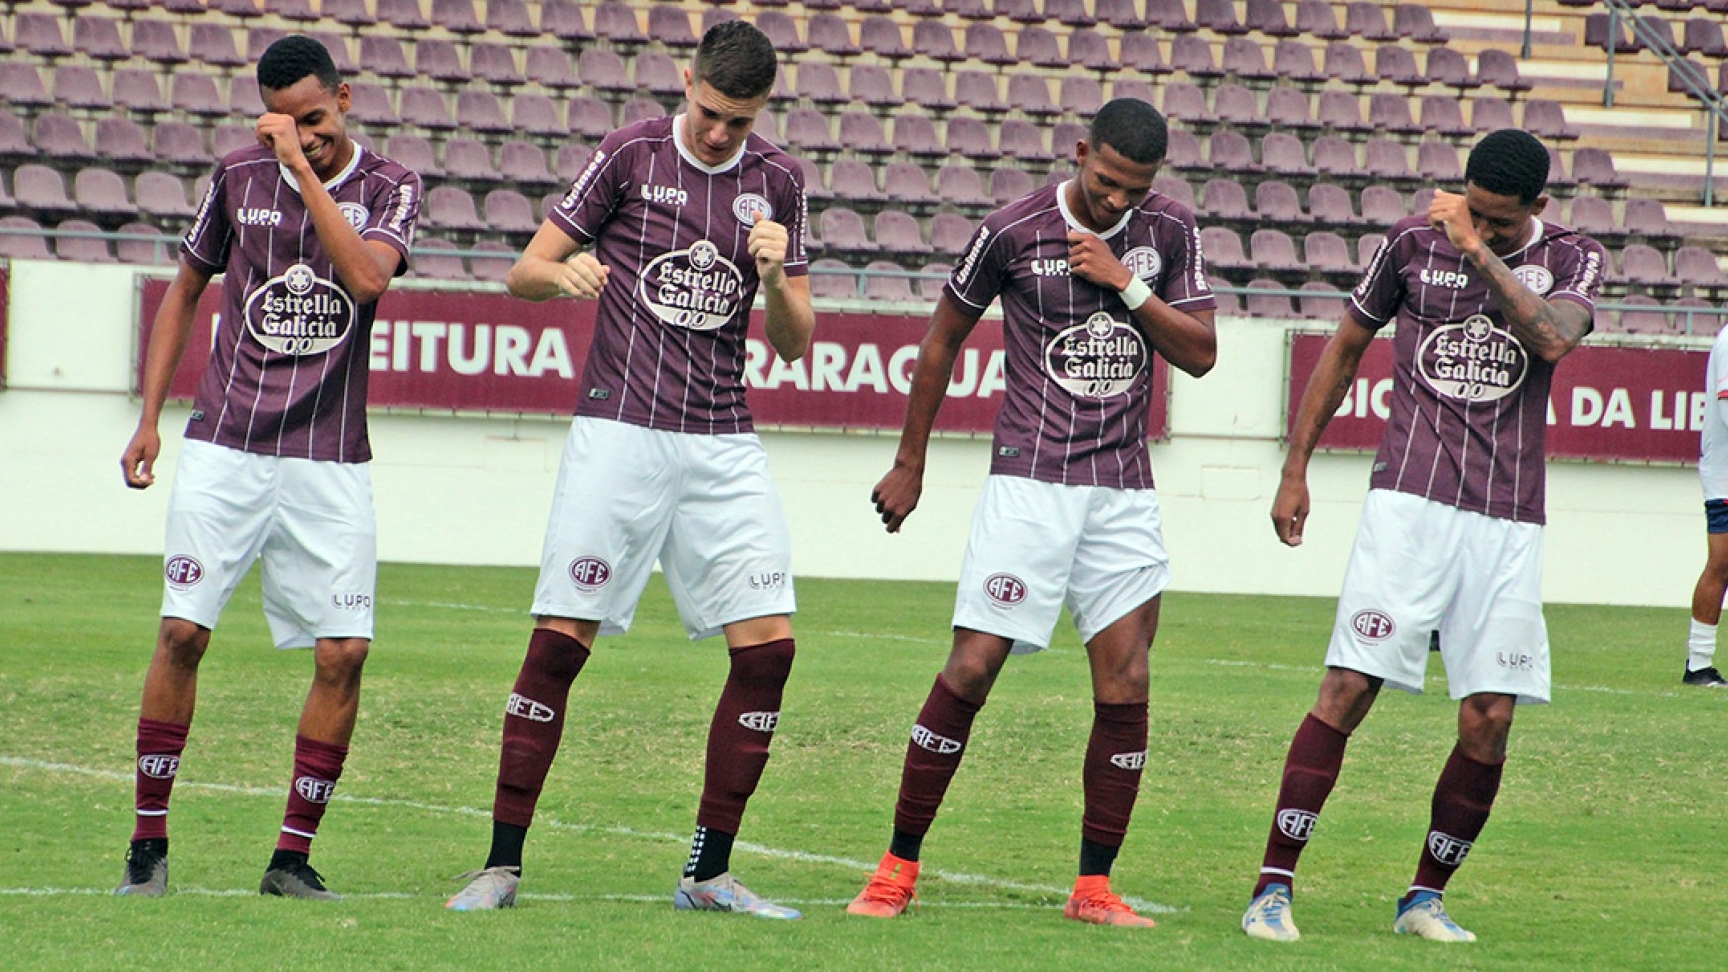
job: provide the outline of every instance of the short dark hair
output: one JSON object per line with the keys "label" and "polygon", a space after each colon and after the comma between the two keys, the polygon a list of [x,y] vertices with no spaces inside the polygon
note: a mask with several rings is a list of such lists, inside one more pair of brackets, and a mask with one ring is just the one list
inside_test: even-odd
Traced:
{"label": "short dark hair", "polygon": [[279,90],[288,88],[309,76],[315,76],[327,90],[334,91],[342,84],[342,78],[325,46],[311,37],[296,34],[283,37],[272,43],[260,58],[257,68],[257,79],[261,88]]}
{"label": "short dark hair", "polygon": [[718,23],[705,32],[695,53],[692,75],[694,81],[708,83],[726,97],[744,100],[766,96],[772,91],[777,71],[777,55],[771,41],[756,27],[740,19]]}
{"label": "short dark hair", "polygon": [[1535,201],[1545,190],[1551,159],[1547,149],[1534,135],[1521,129],[1499,129],[1486,135],[1473,147],[1469,155],[1465,172],[1465,182],[1499,195],[1514,196],[1527,205]]}
{"label": "short dark hair", "polygon": [[1130,161],[1139,164],[1161,164],[1165,157],[1168,139],[1167,126],[1164,116],[1150,104],[1135,98],[1117,98],[1104,105],[1093,118],[1087,134],[1088,145],[1094,152],[1107,145]]}

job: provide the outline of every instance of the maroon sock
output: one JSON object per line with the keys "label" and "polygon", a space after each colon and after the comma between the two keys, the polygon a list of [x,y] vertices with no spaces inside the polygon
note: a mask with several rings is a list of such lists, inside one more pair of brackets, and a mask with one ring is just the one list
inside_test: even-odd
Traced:
{"label": "maroon sock", "polygon": [[310,852],[311,843],[341,774],[348,748],[296,735],[293,777],[277,849],[305,854]]}
{"label": "maroon sock", "polygon": [[927,833],[964,753],[972,724],[982,705],[962,698],[938,675],[913,728],[905,759],[901,786],[896,806],[894,826],[896,830],[920,838]]}
{"label": "maroon sock", "polygon": [[577,639],[550,629],[536,628],[531,636],[527,654],[508,701],[503,728],[499,774],[495,792],[493,820],[525,828],[531,824],[535,807],[560,742],[570,687],[591,654]]}
{"label": "maroon sock", "polygon": [[136,821],[132,839],[166,839],[169,799],[189,730],[188,726],[140,718],[136,736],[135,795]]}
{"label": "maroon sock", "polygon": [[1349,736],[1309,714],[1294,735],[1288,752],[1275,814],[1254,896],[1261,894],[1269,884],[1278,883],[1293,887],[1294,869],[1308,841],[1326,799],[1337,780]]}
{"label": "maroon sock", "polygon": [[783,690],[795,656],[795,642],[789,638],[731,650],[729,675],[715,709],[707,739],[704,783],[697,820],[698,826],[736,836],[747,801],[756,788],[769,758],[769,747],[779,717]]}
{"label": "maroon sock", "polygon": [[1094,702],[1095,717],[1083,767],[1084,809],[1082,823],[1082,839],[1109,847],[1120,847],[1125,837],[1147,755],[1148,703],[1110,704]]}
{"label": "maroon sock", "polygon": [[1443,892],[1448,881],[1463,862],[1487,821],[1500,784],[1504,764],[1488,765],[1470,759],[1456,745],[1437,782],[1432,801],[1431,825],[1411,889]]}

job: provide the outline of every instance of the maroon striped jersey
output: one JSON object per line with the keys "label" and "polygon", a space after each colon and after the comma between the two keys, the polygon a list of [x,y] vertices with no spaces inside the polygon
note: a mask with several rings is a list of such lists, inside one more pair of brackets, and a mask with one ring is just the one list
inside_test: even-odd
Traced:
{"label": "maroon striped jersey", "polygon": [[[257,145],[229,154],[219,164],[181,247],[182,258],[196,270],[224,276],[221,316],[217,319],[211,356],[198,388],[185,436],[248,452],[325,461],[364,462],[371,458],[366,419],[370,335],[376,304],[357,304],[344,287],[316,233],[293,177],[278,163],[272,149]],[[398,273],[405,272],[422,196],[419,176],[402,166],[355,144],[352,162],[324,185],[362,239],[383,241],[401,254]]]}
{"label": "maroon striped jersey", "polygon": [[[1371,487],[1407,492],[1464,510],[1520,522],[1545,523],[1545,436],[1553,365],[1530,353],[1510,330],[1484,276],[1421,214],[1396,222],[1353,294],[1353,314],[1361,323],[1376,329],[1396,319],[1394,388],[1389,422],[1371,474]],[[1602,247],[1592,239],[1567,228],[1536,220],[1532,242],[1516,253],[1501,258],[1526,287],[1547,300],[1568,300],[1594,310],[1606,264]]]}
{"label": "maroon striped jersey", "polygon": [[[1007,390],[994,429],[992,472],[1064,485],[1151,488],[1154,482],[1145,439],[1151,396],[1151,346],[1118,292],[1070,274],[1068,231],[1088,232],[1068,210],[1065,183],[1040,189],[989,215],[972,238],[944,291],[964,310],[980,315],[999,294],[1002,300]],[[1154,191],[1101,236],[1120,260],[1170,306],[1186,312],[1214,309],[1217,304],[1206,280],[1198,232],[1192,212],[1181,203]]]}
{"label": "maroon striped jersey", "polygon": [[595,257],[609,272],[600,296],[593,341],[585,365],[577,414],[675,432],[714,434],[753,431],[743,378],[749,312],[760,281],[746,242],[756,220],[769,219],[786,226],[789,238],[784,267],[789,277],[808,273],[804,239],[807,215],[802,176],[793,159],[753,132],[736,157],[720,166],[707,166],[688,151],[679,135],[684,115],[644,120],[608,134],[548,219],[581,245],[592,245]]}

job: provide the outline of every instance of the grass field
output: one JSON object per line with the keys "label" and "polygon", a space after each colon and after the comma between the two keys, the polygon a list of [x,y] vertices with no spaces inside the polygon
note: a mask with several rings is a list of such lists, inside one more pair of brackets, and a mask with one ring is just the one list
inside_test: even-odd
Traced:
{"label": "grass field", "polygon": [[1522,711],[1496,814],[1447,898],[1452,912],[1483,941],[1444,947],[1391,934],[1391,904],[1413,873],[1433,781],[1450,746],[1455,708],[1437,677],[1420,698],[1389,691],[1358,735],[1300,874],[1296,914],[1306,937],[1292,947],[1249,941],[1236,928],[1266,831],[1285,745],[1314,694],[1333,604],[1327,600],[1170,594],[1154,656],[1151,754],[1130,839],[1116,868],[1117,891],[1162,909],[1159,928],[1142,932],[1082,926],[1059,917],[1078,842],[1079,770],[1091,713],[1083,652],[1066,621],[1049,653],[1011,662],[975,729],[972,748],[926,846],[922,909],[892,923],[849,918],[841,910],[885,846],[906,732],[946,651],[949,585],[800,580],[799,653],[768,773],[747,816],[734,870],[757,890],[805,908],[797,924],[676,913],[669,907],[700,788],[702,737],[725,670],[719,643],[687,643],[657,580],[628,638],[603,641],[575,689],[564,742],[530,839],[523,898],[514,912],[453,915],[440,908],[455,875],[483,859],[502,705],[525,647],[531,571],[388,565],[381,570],[379,623],[353,752],[312,859],[347,900],[331,906],[255,896],[280,818],[294,722],[310,676],[310,653],[269,650],[254,577],[234,600],[204,665],[199,711],[174,798],[171,896],[155,901],[112,899],[131,822],[132,735],[160,597],[157,559],[0,555],[0,565],[0,965],[7,969],[990,969],[1313,969],[1678,970],[1722,967],[1712,908],[1724,873],[1715,849],[1728,799],[1728,695],[1679,687],[1683,611],[1551,605],[1556,704]]}

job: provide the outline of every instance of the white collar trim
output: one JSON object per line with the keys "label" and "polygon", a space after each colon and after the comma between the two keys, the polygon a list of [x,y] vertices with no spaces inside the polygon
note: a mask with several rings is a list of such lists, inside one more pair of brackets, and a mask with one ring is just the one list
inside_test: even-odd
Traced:
{"label": "white collar trim", "polygon": [[714,175],[730,170],[738,165],[746,150],[746,144],[741,144],[739,150],[733,157],[718,165],[709,165],[701,161],[685,144],[683,135],[687,113],[681,113],[674,117],[674,142],[678,152],[683,159],[705,174]]}
{"label": "white collar trim", "polygon": [[1057,188],[1057,201],[1059,210],[1067,224],[1076,231],[1097,236],[1102,239],[1110,239],[1125,228],[1134,213],[1133,207],[1124,212],[1118,222],[1103,232],[1096,233],[1082,224],[1074,215],[1067,202],[1067,193],[1074,180],[1070,179],[1062,182]]}

